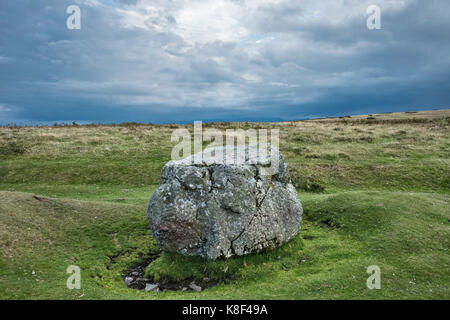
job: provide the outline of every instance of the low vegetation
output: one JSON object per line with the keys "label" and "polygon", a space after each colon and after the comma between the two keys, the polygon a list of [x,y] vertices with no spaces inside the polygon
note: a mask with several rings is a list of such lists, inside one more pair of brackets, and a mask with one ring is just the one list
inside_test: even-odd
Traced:
{"label": "low vegetation", "polygon": [[[281,248],[238,258],[210,262],[197,258],[164,253],[147,267],[146,276],[158,279],[181,280],[210,278],[219,284],[200,292],[148,292],[130,289],[124,283],[123,276],[126,269],[158,251],[146,218],[146,203],[159,182],[162,167],[170,158],[171,150],[175,143],[169,142],[172,131],[181,126],[192,130],[192,125],[145,125],[134,123],[119,125],[57,125],[50,127],[0,127],[0,245],[0,296],[4,299],[131,299],[215,299],[219,298],[254,299],[412,299],[449,299],[450,197],[450,110],[410,113],[399,113],[279,123],[217,123],[204,125],[224,130],[228,128],[280,128],[280,148],[288,162],[292,178],[304,207],[304,225],[299,236]],[[66,267],[77,264],[82,270],[81,290],[66,289]],[[368,290],[366,286],[366,268],[377,264],[381,269],[381,290]]]}

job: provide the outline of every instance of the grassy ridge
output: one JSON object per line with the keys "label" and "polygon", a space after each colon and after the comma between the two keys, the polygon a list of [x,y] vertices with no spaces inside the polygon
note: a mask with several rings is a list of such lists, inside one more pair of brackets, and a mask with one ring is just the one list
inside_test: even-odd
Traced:
{"label": "grassy ridge", "polygon": [[[291,174],[299,190],[308,191],[324,190],[334,191],[343,190],[380,189],[448,192],[450,188],[448,169],[450,165],[450,138],[448,133],[450,125],[450,110],[406,114],[388,114],[371,116],[374,120],[359,117],[330,120],[318,120],[269,124],[255,123],[217,123],[204,125],[204,127],[212,126],[221,130],[237,128],[280,128],[280,148],[289,163]],[[144,125],[130,124],[122,126],[78,126],[26,128],[5,127],[0,129],[0,186],[6,190],[22,190],[18,185],[72,185],[145,186],[158,184],[162,166],[169,160],[172,147],[177,143],[169,141],[174,128],[183,127],[192,130],[192,125],[181,126],[173,125]]]}
{"label": "grassy ridge", "polygon": [[[184,298],[188,299],[219,298],[318,299],[449,298],[450,198],[450,160],[449,110],[414,113],[390,114],[270,124],[224,123],[205,125],[220,128],[280,128],[280,148],[287,159],[291,173],[304,207],[304,226],[300,235],[290,243],[276,250],[234,259],[208,262],[201,259],[165,254],[148,267],[147,274],[155,277],[177,279],[207,277],[223,281],[233,275],[236,279],[201,292],[179,292],[149,293],[127,289],[121,275],[126,268],[157,248],[148,226],[145,213],[147,200],[159,182],[161,168],[169,159],[172,146],[170,136],[176,125],[77,126],[28,128],[0,127],[0,191],[0,225],[0,295],[3,299],[52,298],[86,299],[99,298]],[[67,279],[66,268],[73,263],[82,268],[82,290],[68,290],[65,285]],[[382,290],[366,289],[366,267],[377,264],[382,269]]]}

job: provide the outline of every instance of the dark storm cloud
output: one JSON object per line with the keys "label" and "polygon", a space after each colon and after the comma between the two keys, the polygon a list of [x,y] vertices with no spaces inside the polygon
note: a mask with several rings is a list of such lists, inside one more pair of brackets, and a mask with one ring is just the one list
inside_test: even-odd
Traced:
{"label": "dark storm cloud", "polygon": [[[232,1],[228,0],[182,1],[113,0],[45,1],[22,0],[0,2],[0,123],[70,121],[118,122],[124,121],[165,122],[204,120],[284,120],[333,115],[448,107],[450,95],[450,43],[448,35],[450,28],[450,2],[442,0],[378,1],[382,11],[382,30],[366,29],[366,8],[372,1],[343,0],[337,1]],[[82,9],[81,30],[67,30],[66,25],[66,8],[73,3]]]}

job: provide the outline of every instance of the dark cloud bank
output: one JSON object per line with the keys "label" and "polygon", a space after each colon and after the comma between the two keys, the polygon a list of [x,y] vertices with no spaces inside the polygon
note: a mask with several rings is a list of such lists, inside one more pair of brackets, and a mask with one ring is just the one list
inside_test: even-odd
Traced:
{"label": "dark cloud bank", "polygon": [[[213,1],[79,0],[66,1],[56,0],[40,1],[24,0],[20,1],[1,1],[0,9],[0,124],[17,123],[43,124],[58,121],[101,122],[105,123],[129,121],[148,122],[189,122],[195,120],[214,121],[276,121],[340,115],[440,108],[450,107],[450,2],[445,0],[378,1],[382,11],[382,30],[366,29],[366,9],[373,1],[275,1],[217,0]],[[72,4],[78,5],[82,11],[81,30],[66,29],[66,8]]]}

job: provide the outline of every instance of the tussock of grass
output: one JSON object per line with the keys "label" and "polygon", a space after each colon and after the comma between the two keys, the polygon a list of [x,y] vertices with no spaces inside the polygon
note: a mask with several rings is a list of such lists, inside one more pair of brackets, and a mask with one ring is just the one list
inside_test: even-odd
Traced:
{"label": "tussock of grass", "polygon": [[151,277],[156,280],[165,279],[179,281],[191,278],[197,280],[201,280],[206,277],[215,280],[225,282],[231,279],[257,277],[263,272],[270,271],[273,267],[277,268],[285,259],[294,255],[302,248],[302,237],[298,237],[286,245],[273,250],[267,250],[259,254],[254,254],[242,257],[238,257],[231,259],[223,259],[212,261],[208,261],[199,257],[192,257],[169,253],[163,253],[161,257],[152,262],[148,267],[146,271],[146,277]]}

